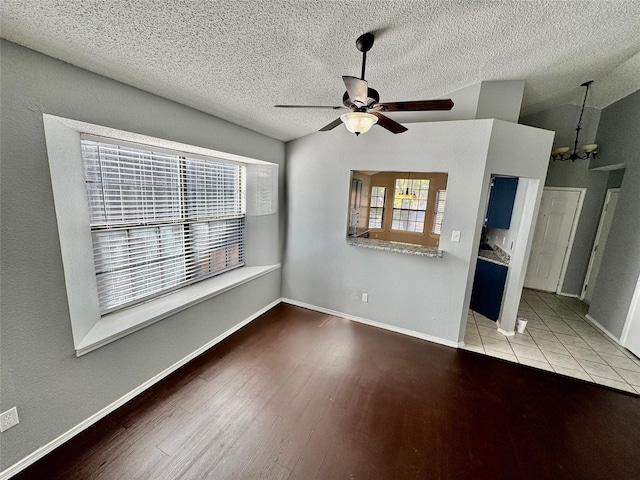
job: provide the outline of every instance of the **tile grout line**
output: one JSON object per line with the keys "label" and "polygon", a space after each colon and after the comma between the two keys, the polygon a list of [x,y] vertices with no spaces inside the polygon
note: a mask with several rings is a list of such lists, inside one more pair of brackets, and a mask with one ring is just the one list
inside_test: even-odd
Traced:
{"label": "tile grout line", "polygon": [[[625,375],[632,377],[636,374],[640,375],[640,360],[627,356],[626,351],[592,327],[584,318],[587,309],[583,303],[573,298],[564,301],[556,295],[551,293],[541,296],[533,291],[524,289],[517,316],[528,317],[536,324],[541,322],[547,330],[531,325],[532,329],[548,332],[553,339],[533,336],[530,329],[527,336],[535,346],[512,341],[517,337],[505,337],[506,343],[481,331],[480,327],[495,328],[495,323],[487,319],[491,326],[482,322],[483,317],[479,314],[470,311],[477,334],[483,346],[471,345],[476,352],[479,347],[488,355],[526,365],[535,366],[521,360],[548,365],[550,371],[560,374],[623,390],[640,393],[640,386],[631,385],[619,370],[623,370]],[[589,362],[606,367],[601,373],[608,373],[608,368],[620,379],[614,379],[590,374],[583,362]],[[559,355],[570,358],[580,368],[552,364],[548,356]],[[569,347],[583,349],[602,361],[597,361],[576,357]],[[544,360],[526,357],[522,353],[518,355],[515,350],[524,350],[519,347],[536,349]],[[621,355],[598,351],[589,341],[596,343],[601,343],[617,349]],[[626,363],[622,359],[633,363],[638,369],[629,370],[621,366],[615,366],[607,360],[606,355],[616,357],[618,365]],[[553,352],[539,343],[545,341],[558,343],[566,353]],[[507,344],[511,353],[507,353],[491,347],[492,344],[504,349]],[[502,356],[487,354],[487,349],[502,354]],[[577,326],[582,324],[586,327],[581,334]],[[566,372],[576,371],[580,375],[571,375]],[[503,356],[515,357],[515,361]],[[567,331],[554,331],[554,328]],[[591,337],[587,334],[595,331]],[[545,298],[552,301],[546,302]]]}

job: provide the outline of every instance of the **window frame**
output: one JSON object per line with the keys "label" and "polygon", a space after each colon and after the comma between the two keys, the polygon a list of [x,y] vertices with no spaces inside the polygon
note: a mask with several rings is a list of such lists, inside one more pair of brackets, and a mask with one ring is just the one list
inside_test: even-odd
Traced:
{"label": "window frame", "polygon": [[[415,235],[422,236],[426,235],[425,227],[426,227],[428,217],[429,201],[429,193],[431,189],[431,180],[428,178],[413,178],[398,176],[394,180],[393,195],[392,200],[391,217],[389,227],[391,232],[406,235]],[[398,182],[406,182],[410,185],[416,182],[428,182],[426,190],[427,194],[427,198],[422,200],[418,197],[415,201],[420,202],[421,201],[425,201],[425,208],[424,209],[399,208],[395,207],[395,203],[398,190],[402,193],[403,187],[398,188]],[[401,213],[402,211],[415,212],[421,212],[424,214],[423,227],[421,231],[393,228],[394,218],[396,210]],[[412,193],[416,192],[416,187],[413,188],[407,185],[407,189]],[[413,200],[400,199],[403,201],[414,201]],[[422,188],[417,188],[418,191],[423,190]]]}
{"label": "window frame", "polygon": [[[387,188],[386,186],[374,185],[372,184],[370,187],[369,202],[367,213],[368,213],[367,221],[368,229],[373,230],[382,230],[384,227],[385,214],[386,204]],[[380,218],[380,227],[371,227],[371,212],[373,208],[381,210]],[[376,207],[372,206],[373,198],[380,198],[380,195],[373,196],[373,192],[374,188],[378,188],[383,190],[382,197],[382,207]]]}
{"label": "window frame", "polygon": [[[87,200],[80,139],[83,134],[162,149],[183,152],[189,156],[200,155],[246,164],[248,182],[253,169],[265,169],[270,172],[271,206],[261,213],[257,197],[265,194],[255,185],[247,186],[247,213],[253,216],[268,215],[262,222],[247,222],[247,245],[261,243],[251,239],[264,231],[277,231],[278,217],[278,164],[129,132],[50,115],[43,113],[43,119],[54,201],[74,345],[76,355],[80,356],[198,303],[279,269],[279,249],[276,244],[267,252],[246,253],[245,266],[191,285],[134,306],[103,315],[100,315]],[[254,235],[249,229],[249,223],[257,224]]]}
{"label": "window frame", "polygon": [[[431,232],[431,225],[435,214],[432,210],[437,190],[446,189],[448,181],[449,172],[387,171],[364,171],[354,170],[351,175],[363,175],[367,182],[367,190],[370,191],[372,185],[386,187],[385,210],[383,217],[382,228],[369,228],[371,234],[369,238],[388,241],[438,247],[441,235]],[[425,224],[423,232],[416,232],[392,229],[392,215],[388,210],[392,209],[394,198],[396,179],[415,180],[429,180],[429,189],[427,197],[427,208],[425,214]],[[370,213],[370,204],[369,200],[364,207],[363,215],[367,220],[368,225]],[[446,221],[443,216],[443,226]]]}

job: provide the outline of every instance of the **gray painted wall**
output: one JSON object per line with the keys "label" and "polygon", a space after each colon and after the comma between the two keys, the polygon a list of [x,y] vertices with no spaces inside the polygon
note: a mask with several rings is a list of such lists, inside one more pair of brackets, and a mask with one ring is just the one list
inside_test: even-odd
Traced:
{"label": "gray painted wall", "polygon": [[[452,342],[458,342],[463,336],[491,172],[538,178],[541,186],[546,170],[546,161],[552,137],[550,132],[495,120],[468,120],[462,121],[409,124],[409,130],[401,135],[393,135],[380,128],[375,128],[360,138],[348,133],[343,127],[329,133],[318,133],[287,143],[288,224],[283,277],[283,297]],[[440,248],[445,252],[443,258],[429,258],[355,247],[347,244],[345,238],[350,176],[350,170],[377,171],[428,171],[448,173],[447,197]],[[451,230],[461,230],[461,242],[451,242]],[[369,303],[361,303],[361,293],[369,293]],[[523,152],[514,157],[513,151]]]}
{"label": "gray painted wall", "polygon": [[626,169],[622,168],[621,169],[610,171],[608,177],[606,189],[621,188],[624,176],[625,170]]}
{"label": "gray painted wall", "polygon": [[[283,297],[344,313],[457,342],[462,319],[466,317],[465,295],[476,244],[474,238],[481,202],[484,198],[482,181],[491,131],[491,120],[411,124],[408,131],[400,135],[393,135],[381,128],[374,128],[361,138],[348,133],[344,128],[335,129],[329,134],[321,132],[289,142],[287,146],[288,226],[283,271]],[[440,248],[446,252],[443,258],[421,257],[355,247],[347,244],[345,238],[350,176],[350,170],[377,171],[428,171],[448,173],[447,199]],[[452,229],[462,231],[460,243],[450,243]],[[363,291],[369,294],[369,303],[360,302]]]}
{"label": "gray painted wall", "polygon": [[[602,325],[614,336],[620,337],[640,270],[640,217],[637,210],[640,202],[640,101],[640,90],[600,111],[586,108],[580,144],[597,141],[599,153],[596,160],[587,165],[584,161],[568,162],[551,162],[546,182],[550,186],[587,187],[587,193],[562,289],[564,293],[580,295],[582,288],[607,188],[621,187],[619,200],[589,311],[589,315]],[[557,131],[554,146],[566,145],[570,146],[579,113],[580,106],[567,105],[522,118],[521,123]],[[617,165],[625,163],[626,170],[599,171],[594,168]]]}
{"label": "gray painted wall", "polygon": [[[72,66],[3,40],[1,44],[1,126],[2,190],[1,269],[1,412],[17,405],[21,424],[1,434],[0,469],[5,469],[118,399],[280,297],[280,271],[274,272],[188,309],[79,358],[74,353],[42,120],[42,114],[46,113],[278,163],[283,177],[285,148],[283,143],[192,109]],[[272,260],[273,252],[269,247],[264,254],[256,253],[256,258]],[[266,245],[273,245],[277,231],[261,241]]]}
{"label": "gray painted wall", "polygon": [[525,80],[508,80],[506,81],[487,81],[481,82],[481,88],[478,100],[477,112],[475,118],[494,118],[517,123],[520,115],[521,106],[524,90]]}
{"label": "gray painted wall", "polygon": [[637,210],[640,206],[640,90],[632,94],[604,109],[601,118],[598,136],[602,154],[592,163],[591,168],[624,163],[626,167],[618,201],[590,308],[588,314],[619,339],[640,272],[640,214]]}
{"label": "gray painted wall", "polygon": [[[575,187],[586,188],[586,193],[573,244],[561,293],[580,295],[586,274],[598,223],[606,192],[608,172],[589,170],[589,163],[585,161],[551,161],[545,183],[548,187]],[[580,106],[572,105],[565,105],[522,118],[520,123],[556,131],[554,147],[565,146],[573,147],[575,137],[575,129],[580,113]],[[601,114],[600,110],[586,107],[584,112],[583,125],[579,140],[579,146],[595,141]]]}

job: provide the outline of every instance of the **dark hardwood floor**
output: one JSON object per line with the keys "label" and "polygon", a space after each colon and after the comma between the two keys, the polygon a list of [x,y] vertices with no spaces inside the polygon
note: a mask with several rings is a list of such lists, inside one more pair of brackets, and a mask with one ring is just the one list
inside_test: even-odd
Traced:
{"label": "dark hardwood floor", "polygon": [[625,479],[640,478],[640,397],[582,381],[469,352],[442,346],[292,306],[281,304],[16,476],[20,479],[443,479]]}

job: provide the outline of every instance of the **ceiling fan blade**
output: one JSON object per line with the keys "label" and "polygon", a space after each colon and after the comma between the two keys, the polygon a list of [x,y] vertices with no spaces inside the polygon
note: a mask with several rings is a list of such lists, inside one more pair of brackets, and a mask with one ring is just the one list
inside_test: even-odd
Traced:
{"label": "ceiling fan blade", "polygon": [[339,125],[342,124],[342,121],[340,117],[338,117],[338,118],[320,129],[318,130],[321,131],[329,131],[333,129]]}
{"label": "ceiling fan blade", "polygon": [[453,101],[450,99],[440,99],[436,100],[407,101],[399,102],[390,102],[380,103],[374,106],[381,106],[383,110],[391,112],[396,111],[422,111],[445,110],[451,110],[454,105]]}
{"label": "ceiling fan blade", "polygon": [[385,116],[378,112],[369,112],[379,118],[377,124],[391,132],[395,134],[402,133],[408,130],[408,129],[399,123]]}
{"label": "ceiling fan blade", "polygon": [[345,110],[349,108],[342,106],[334,106],[314,105],[274,105],[274,107],[279,108],[299,108],[297,109],[309,108],[322,109]]}
{"label": "ceiling fan blade", "polygon": [[345,84],[351,102],[358,106],[363,106],[367,105],[368,93],[368,85],[367,81],[360,79],[356,77],[346,76],[342,76],[343,80]]}

